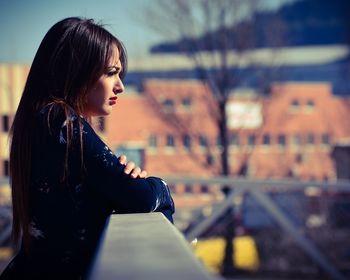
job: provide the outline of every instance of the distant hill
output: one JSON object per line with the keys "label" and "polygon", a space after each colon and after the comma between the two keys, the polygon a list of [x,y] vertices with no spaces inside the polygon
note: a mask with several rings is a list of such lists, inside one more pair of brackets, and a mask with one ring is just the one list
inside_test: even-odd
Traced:
{"label": "distant hill", "polygon": [[[271,47],[271,41],[267,40],[268,26],[272,19],[278,18],[284,23],[285,29],[283,39],[280,46],[294,46],[317,45],[350,44],[350,0],[300,0],[283,6],[279,10],[272,12],[264,12],[258,13],[254,22],[244,22],[232,27],[232,35],[244,25],[249,25],[255,31],[255,39],[254,44],[250,47],[254,48]],[[167,42],[156,45],[151,48],[151,53],[166,53],[179,51],[179,46],[185,44],[187,47],[192,45],[194,39],[184,39],[177,42]],[[215,48],[215,46],[209,46],[205,43],[208,35],[204,35],[203,37],[195,39],[202,42],[203,50],[211,48]],[[231,48],[235,50],[236,46],[233,40]]]}

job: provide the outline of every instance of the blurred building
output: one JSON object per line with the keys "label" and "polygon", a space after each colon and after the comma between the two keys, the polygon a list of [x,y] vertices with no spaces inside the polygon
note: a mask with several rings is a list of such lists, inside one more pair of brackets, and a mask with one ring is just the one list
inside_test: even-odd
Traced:
{"label": "blurred building", "polygon": [[9,141],[8,137],[11,124],[20,99],[29,70],[29,65],[13,64],[0,64],[0,116],[1,120],[0,125],[0,176],[9,176]]}
{"label": "blurred building", "polygon": [[262,178],[289,177],[305,180],[327,180],[336,178],[335,167],[331,155],[332,146],[339,139],[350,138],[350,130],[346,120],[350,108],[346,98],[342,98],[332,95],[330,84],[314,83],[286,83],[273,85],[269,95],[260,99],[262,106],[260,119],[262,124],[253,128],[246,127],[244,122],[239,126],[233,127],[232,143],[234,147],[233,156],[242,159],[237,161],[235,172],[243,171],[245,175]]}
{"label": "blurred building", "polygon": [[[212,160],[217,157],[216,137],[217,133],[214,112],[208,111],[212,102],[212,96],[204,85],[194,80],[150,80],[144,80],[142,93],[128,88],[125,95],[121,95],[110,117],[106,118],[106,135],[111,146],[116,153],[124,152],[138,156],[133,159],[152,173],[150,174],[177,175],[186,175],[190,174],[204,176],[209,176],[220,172]],[[207,158],[213,155],[213,159]]]}
{"label": "blurred building", "polygon": [[[305,180],[327,180],[336,178],[335,166],[331,156],[332,145],[340,139],[350,139],[350,129],[346,122],[350,107],[347,99],[332,95],[331,86],[326,83],[284,83],[272,85],[270,94],[262,96],[250,89],[241,89],[232,93],[227,107],[228,121],[230,132],[230,157],[232,174],[260,178],[283,178],[287,177]],[[136,92],[122,96],[118,101],[117,107],[106,121],[106,135],[110,145],[117,153],[121,151],[135,155],[142,166],[152,174],[212,176],[220,174],[220,144],[216,124],[216,112],[209,89],[197,80],[154,80],[150,79],[144,81],[142,92]]]}
{"label": "blurred building", "polygon": [[[262,95],[254,89],[240,88],[232,92],[226,109],[230,134],[230,153],[231,171],[233,175],[261,178],[283,178],[287,177],[305,180],[327,180],[336,178],[336,170],[331,155],[333,145],[350,138],[350,128],[346,122],[350,108],[349,98],[332,95],[332,87],[327,83],[289,83],[272,84],[270,93]],[[220,155],[221,149],[217,126],[217,112],[209,88],[197,80],[171,79],[157,79],[145,78],[139,87],[127,87],[126,93],[120,96],[111,116],[105,119],[100,119],[99,127],[108,144],[117,154],[124,153],[132,160],[146,169],[150,174],[167,175],[187,175],[210,176],[220,174]],[[9,171],[8,150],[8,132],[23,89],[29,66],[2,64],[0,68],[0,113],[1,117],[0,152],[0,176],[8,176]],[[204,186],[199,186],[197,191],[203,191]]]}

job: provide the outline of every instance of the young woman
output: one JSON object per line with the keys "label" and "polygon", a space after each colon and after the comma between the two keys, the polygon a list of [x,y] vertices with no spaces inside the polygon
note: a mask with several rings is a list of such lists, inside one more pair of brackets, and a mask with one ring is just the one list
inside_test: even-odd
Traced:
{"label": "young woman", "polygon": [[117,102],[118,96],[124,89],[122,79],[126,72],[126,53],[120,41],[99,25],[90,20],[75,18],[67,18],[57,23],[48,31],[39,48],[32,64],[21,100],[13,122],[10,158],[11,179],[13,202],[13,235],[16,242],[21,241],[19,252],[2,274],[1,279],[81,279],[87,270],[107,217],[114,211],[118,213],[132,213],[160,211],[171,221],[174,210],[174,205],[168,188],[165,182],[155,177],[149,177],[131,162],[127,163],[125,156],[117,158],[96,134],[88,121],[96,116],[107,116]]}

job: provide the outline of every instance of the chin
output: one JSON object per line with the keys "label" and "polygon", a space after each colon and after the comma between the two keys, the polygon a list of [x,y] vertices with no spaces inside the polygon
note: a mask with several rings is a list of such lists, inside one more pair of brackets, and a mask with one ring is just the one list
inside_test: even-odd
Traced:
{"label": "chin", "polygon": [[111,112],[108,112],[104,111],[102,112],[96,112],[96,113],[89,116],[93,117],[104,117],[110,115]]}
{"label": "chin", "polygon": [[99,116],[107,116],[111,114],[111,110],[109,111],[102,112],[104,113]]}
{"label": "chin", "polygon": [[112,111],[111,108],[104,108],[98,112],[98,115],[101,117],[110,115]]}
{"label": "chin", "polygon": [[111,110],[104,112],[104,116],[107,116],[111,114],[112,110]]}

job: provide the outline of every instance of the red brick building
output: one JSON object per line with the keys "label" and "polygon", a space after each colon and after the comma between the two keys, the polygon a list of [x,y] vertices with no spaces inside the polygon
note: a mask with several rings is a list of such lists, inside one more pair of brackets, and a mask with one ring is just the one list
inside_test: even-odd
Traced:
{"label": "red brick building", "polygon": [[261,98],[262,110],[262,125],[254,129],[236,129],[232,131],[239,140],[233,153],[233,157],[244,159],[237,162],[236,173],[245,163],[248,176],[264,178],[279,177],[291,177],[310,180],[324,180],[335,179],[336,175],[331,153],[333,145],[342,139],[350,139],[350,127],[347,122],[347,117],[350,112],[350,107],[347,99],[333,96],[329,85],[320,83],[288,83],[273,86],[270,95],[265,98]]}
{"label": "red brick building", "polygon": [[[263,178],[277,178],[290,177],[308,180],[327,180],[336,178],[335,168],[331,155],[332,145],[342,140],[350,138],[350,128],[346,121],[350,111],[348,99],[333,96],[329,85],[322,83],[286,83],[272,86],[271,94],[264,96],[248,93],[233,92],[227,110],[230,132],[230,158],[232,174]],[[144,168],[152,174],[171,175],[194,175],[207,176],[220,174],[220,147],[216,124],[216,112],[209,89],[198,81],[164,80],[145,80],[142,93],[127,93],[119,98],[117,106],[110,117],[106,121],[106,136],[112,148],[117,152],[119,145],[124,145],[124,152],[137,150]]]}
{"label": "red brick building", "polygon": [[[272,86],[270,95],[261,96],[251,91],[239,90],[234,92],[227,107],[228,123],[230,130],[230,160],[232,174],[263,178],[274,178],[291,177],[303,179],[327,180],[336,178],[335,168],[331,155],[333,145],[350,142],[350,127],[347,123],[350,107],[349,99],[333,96],[331,86],[325,83],[286,83]],[[113,113],[104,121],[104,134],[109,145],[116,151],[130,153],[150,174],[167,175],[193,175],[208,176],[220,174],[220,144],[216,123],[217,113],[209,89],[197,80],[183,80],[149,79],[143,81],[143,87],[141,91],[129,89],[120,97]],[[0,64],[0,176],[8,176],[8,133],[29,69],[29,65]]]}
{"label": "red brick building", "polygon": [[218,172],[217,165],[212,165],[207,163],[208,150],[215,149],[211,152],[216,153],[216,128],[213,118],[208,110],[208,105],[212,97],[205,86],[195,81],[161,80],[149,80],[144,82],[144,91],[140,93],[131,93],[127,91],[125,95],[121,95],[115,108],[110,117],[106,118],[106,137],[112,147],[116,150],[120,144],[131,150],[140,149],[144,167],[152,174],[173,175],[182,175],[189,174],[205,176],[209,176]]}

